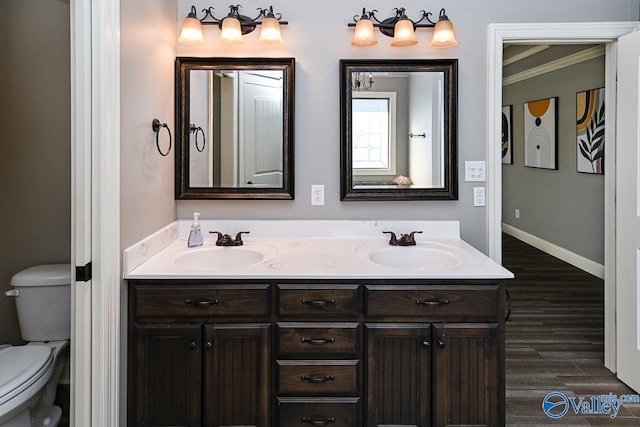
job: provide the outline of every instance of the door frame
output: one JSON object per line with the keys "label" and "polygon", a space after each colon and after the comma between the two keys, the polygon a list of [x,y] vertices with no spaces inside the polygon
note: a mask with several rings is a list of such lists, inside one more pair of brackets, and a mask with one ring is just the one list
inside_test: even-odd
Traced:
{"label": "door frame", "polygon": [[121,371],[120,326],[121,256],[120,239],[120,0],[93,0],[89,2],[70,0],[71,33],[72,153],[73,158],[72,197],[72,258],[77,265],[92,262],[92,279],[87,282],[76,282],[73,274],[71,358],[71,402],[70,421],[72,426],[110,427],[121,424],[120,401],[123,375]]}
{"label": "door frame", "polygon": [[[488,28],[487,92],[488,104],[487,149],[487,224],[489,256],[501,264],[502,256],[502,174],[501,151],[498,144],[493,141],[500,141],[501,129],[503,43],[516,44],[532,43],[545,44],[606,44],[605,68],[605,89],[616,88],[617,56],[617,38],[640,29],[640,22],[576,22],[574,23],[534,23],[490,24]],[[605,326],[604,365],[613,372],[616,372],[616,333],[615,314],[616,302],[615,261],[615,143],[616,94],[615,90],[606,90],[605,101],[607,112],[607,143],[605,147],[605,215]]]}

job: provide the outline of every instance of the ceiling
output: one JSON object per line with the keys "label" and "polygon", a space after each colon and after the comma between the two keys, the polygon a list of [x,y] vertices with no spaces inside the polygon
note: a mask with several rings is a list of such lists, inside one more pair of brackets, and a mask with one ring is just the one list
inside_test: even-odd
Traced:
{"label": "ceiling", "polygon": [[605,55],[605,47],[601,44],[533,45],[516,44],[512,45],[505,45],[503,52],[503,78],[506,83],[524,80],[531,77],[601,56]]}

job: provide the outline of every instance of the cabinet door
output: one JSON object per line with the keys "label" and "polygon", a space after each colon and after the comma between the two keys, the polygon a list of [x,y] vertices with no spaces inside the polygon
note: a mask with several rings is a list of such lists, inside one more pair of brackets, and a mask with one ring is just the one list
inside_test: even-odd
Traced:
{"label": "cabinet door", "polygon": [[135,325],[135,353],[134,372],[129,374],[135,378],[135,410],[129,412],[135,414],[129,425],[146,426],[201,426],[201,325]]}
{"label": "cabinet door", "polygon": [[367,391],[366,425],[370,427],[386,425],[427,427],[431,422],[431,379],[430,375],[431,361],[431,324],[366,324],[367,358]]}
{"label": "cabinet door", "polygon": [[499,324],[434,324],[433,345],[434,407],[434,425],[440,426],[457,425],[482,426],[495,426],[504,425],[504,376],[500,377],[498,366],[504,361],[504,354],[499,345]]}
{"label": "cabinet door", "polygon": [[270,343],[270,324],[217,324],[205,326],[204,360],[205,380],[203,401],[205,422],[206,426],[269,426],[270,383],[269,379]]}

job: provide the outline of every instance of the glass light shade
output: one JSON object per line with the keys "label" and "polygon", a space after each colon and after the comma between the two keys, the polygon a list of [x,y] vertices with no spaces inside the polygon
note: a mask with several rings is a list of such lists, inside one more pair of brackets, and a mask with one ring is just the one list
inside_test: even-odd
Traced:
{"label": "glass light shade", "polygon": [[227,17],[223,19],[221,33],[218,41],[222,43],[229,44],[244,44],[240,23],[238,19],[231,17]]}
{"label": "glass light shade", "polygon": [[206,42],[203,37],[202,28],[201,22],[196,18],[192,17],[188,17],[184,19],[182,26],[181,33],[178,39],[178,42],[183,44],[190,45],[202,45]]}
{"label": "glass light shade", "polygon": [[353,46],[362,47],[374,46],[378,43],[375,38],[373,22],[369,19],[360,19],[356,24],[354,37],[351,43]]}
{"label": "glass light shade", "polygon": [[260,36],[258,42],[265,44],[281,44],[285,41],[282,38],[280,30],[280,25],[277,19],[272,17],[267,17],[262,21],[261,28],[262,26]]}
{"label": "glass light shade", "polygon": [[408,19],[401,19],[395,24],[394,31],[394,37],[391,46],[396,47],[405,47],[414,45],[418,43],[414,30],[412,21]]}
{"label": "glass light shade", "polygon": [[450,20],[446,19],[440,19],[434,28],[434,32],[432,40],[429,46],[436,48],[445,48],[452,47],[457,45],[457,41],[455,37],[453,26]]}

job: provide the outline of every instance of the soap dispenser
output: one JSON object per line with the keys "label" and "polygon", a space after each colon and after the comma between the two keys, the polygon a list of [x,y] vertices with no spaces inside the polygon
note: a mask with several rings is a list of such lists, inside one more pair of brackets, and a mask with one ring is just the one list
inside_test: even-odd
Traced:
{"label": "soap dispenser", "polygon": [[203,236],[201,230],[200,224],[198,220],[200,213],[198,212],[194,212],[194,218],[188,240],[188,247],[198,247],[203,245]]}

